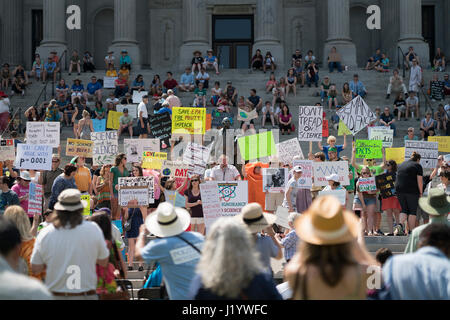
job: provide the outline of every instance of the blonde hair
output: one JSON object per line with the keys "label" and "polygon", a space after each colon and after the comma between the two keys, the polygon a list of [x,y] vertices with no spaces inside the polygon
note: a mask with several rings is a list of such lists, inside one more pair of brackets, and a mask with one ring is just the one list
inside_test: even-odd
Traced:
{"label": "blonde hair", "polygon": [[83,118],[85,118],[91,115],[90,114],[87,110],[84,110],[82,114]]}
{"label": "blonde hair", "polygon": [[336,142],[337,141],[335,136],[332,136],[330,135],[327,140],[327,143],[330,144],[330,141],[335,141]]}
{"label": "blonde hair", "polygon": [[197,271],[201,276],[203,286],[217,295],[228,298],[234,298],[238,297],[240,292],[247,287],[256,275],[260,274],[263,270],[263,266],[259,259],[259,252],[255,249],[253,237],[247,227],[240,221],[236,219],[224,217],[217,220],[212,227],[203,246],[202,255],[197,266]]}
{"label": "blonde hair", "polygon": [[4,213],[4,217],[15,224],[19,231],[21,236],[22,241],[27,241],[33,239],[33,237],[30,232],[31,228],[30,220],[22,207],[15,205],[7,207]]}

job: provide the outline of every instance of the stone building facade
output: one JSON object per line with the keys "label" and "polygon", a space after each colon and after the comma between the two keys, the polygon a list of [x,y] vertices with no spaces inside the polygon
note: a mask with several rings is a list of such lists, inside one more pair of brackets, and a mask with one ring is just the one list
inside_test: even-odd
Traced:
{"label": "stone building facade", "polygon": [[[412,44],[423,60],[428,62],[438,46],[446,53],[450,53],[450,0],[196,0],[0,0],[0,63],[9,62],[12,66],[21,63],[27,68],[31,67],[34,52],[40,52],[44,58],[54,48],[60,55],[63,50],[70,52],[75,49],[82,53],[87,50],[94,54],[96,64],[99,69],[104,68],[103,60],[108,49],[112,49],[118,57],[122,48],[127,49],[136,66],[144,68],[160,68],[182,69],[190,63],[193,51],[199,50],[205,53],[208,48],[214,48],[222,66],[232,68],[242,68],[247,67],[249,58],[256,50],[271,51],[279,65],[287,65],[293,52],[298,48],[305,54],[310,48],[323,63],[331,46],[336,46],[343,56],[344,64],[353,67],[362,67],[376,48],[381,48],[395,64],[397,57],[397,46],[406,50]],[[66,8],[73,3],[81,8],[81,30],[68,30],[66,26]],[[367,7],[375,4],[381,8],[381,30],[370,30],[366,28]],[[226,39],[228,34],[235,39]]]}

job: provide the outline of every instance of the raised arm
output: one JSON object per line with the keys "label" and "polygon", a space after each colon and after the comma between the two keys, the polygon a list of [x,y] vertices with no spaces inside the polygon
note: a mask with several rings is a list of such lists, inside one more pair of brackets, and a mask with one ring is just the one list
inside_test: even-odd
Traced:
{"label": "raised arm", "polygon": [[351,161],[352,165],[355,169],[357,172],[357,167],[355,153],[356,149],[355,151],[355,144],[353,140],[352,145],[352,152]]}
{"label": "raised arm", "polygon": [[178,188],[177,189],[176,191],[179,193],[181,192],[181,189],[182,191],[187,184],[188,182],[188,177],[186,177],[182,185]]}
{"label": "raised arm", "polygon": [[344,134],[344,141],[342,149],[346,149],[347,145],[346,134]]}

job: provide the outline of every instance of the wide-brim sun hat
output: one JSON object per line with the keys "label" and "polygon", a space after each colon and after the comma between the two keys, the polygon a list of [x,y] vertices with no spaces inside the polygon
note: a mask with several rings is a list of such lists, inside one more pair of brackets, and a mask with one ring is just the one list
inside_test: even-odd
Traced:
{"label": "wide-brim sun hat", "polygon": [[260,204],[256,203],[250,203],[245,206],[241,209],[241,214],[237,215],[235,218],[246,224],[251,233],[256,233],[260,232],[270,226],[274,224],[276,220],[276,215],[272,214],[264,213]]}
{"label": "wide-brim sun hat", "polygon": [[20,172],[20,178],[23,180],[27,181],[31,181],[31,179],[29,171],[24,171]]}
{"label": "wide-brim sun hat", "polygon": [[339,200],[333,196],[321,196],[314,201],[308,210],[301,215],[294,223],[296,232],[301,240],[314,245],[334,245],[348,243],[356,240],[360,231],[360,224],[358,219],[354,213],[343,209]]}
{"label": "wide-brim sun hat", "polygon": [[339,179],[339,176],[336,174],[332,174],[330,175],[325,177],[327,181],[332,181],[337,182],[341,181]]}
{"label": "wide-brim sun hat", "polygon": [[427,197],[423,197],[419,198],[419,204],[420,208],[430,215],[436,216],[447,215],[450,211],[450,197],[446,195],[445,190],[441,188],[434,188],[429,190]]}
{"label": "wide-brim sun hat", "polygon": [[184,208],[175,207],[171,204],[167,202],[162,202],[153,213],[148,216],[145,222],[145,225],[149,232],[150,232],[156,236],[163,238],[168,237],[175,236],[184,232],[189,226],[191,217],[187,210],[183,209]]}
{"label": "wide-brim sun hat", "polygon": [[82,209],[83,209],[88,206],[88,205],[87,201],[82,201],[81,198],[81,194],[79,190],[77,189],[65,189],[58,197],[58,202],[54,205],[54,209],[56,210],[63,211],[76,211]]}

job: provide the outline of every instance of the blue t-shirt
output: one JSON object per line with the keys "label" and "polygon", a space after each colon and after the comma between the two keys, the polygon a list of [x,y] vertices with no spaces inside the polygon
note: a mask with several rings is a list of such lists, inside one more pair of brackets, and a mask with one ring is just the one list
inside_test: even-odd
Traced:
{"label": "blue t-shirt", "polygon": [[120,59],[120,63],[121,65],[125,63],[127,64],[131,64],[131,59],[129,55],[124,56],[126,57],[121,56]]}
{"label": "blue t-shirt", "polygon": [[78,86],[74,84],[71,89],[73,90],[71,91],[79,92],[84,91],[84,86],[82,84],[78,85]]}
{"label": "blue t-shirt", "polygon": [[207,55],[205,58],[205,61],[212,63],[215,62],[216,58],[216,56],[208,57]]}
{"label": "blue t-shirt", "polygon": [[183,84],[194,84],[194,77],[193,73],[187,74],[185,73],[181,75],[180,83]]}
{"label": "blue t-shirt", "polygon": [[256,244],[256,248],[260,254],[260,259],[263,265],[266,269],[265,271],[270,274],[272,274],[272,270],[270,260],[271,256],[273,258],[277,256],[280,249],[276,245],[270,236],[262,236],[258,232],[255,246]]}
{"label": "blue t-shirt", "polygon": [[162,114],[166,112],[172,115],[172,110],[170,108],[166,107],[163,107],[161,108],[157,111],[153,112],[156,114]]}
{"label": "blue t-shirt", "polygon": [[97,81],[98,82],[94,83],[90,82],[87,86],[88,93],[92,95],[95,94],[96,91],[102,88],[102,87],[101,83]]}
{"label": "blue t-shirt", "polygon": [[[323,146],[323,149],[322,150],[325,155],[327,161],[329,160],[328,153],[328,149],[329,151],[330,146]],[[339,159],[339,156],[340,152],[344,150],[343,145],[336,145],[335,147],[337,150],[337,156]]]}
{"label": "blue t-shirt", "polygon": [[56,64],[55,62],[47,63],[49,62],[45,63],[44,67],[47,71],[48,72],[52,73],[56,68]]}
{"label": "blue t-shirt", "polygon": [[145,87],[145,85],[144,81],[139,82],[135,80],[134,80],[132,84],[132,87]]}
{"label": "blue t-shirt", "polygon": [[[142,251],[142,257],[147,264],[151,264],[157,261],[160,265],[170,300],[184,300],[188,298],[190,284],[195,275],[195,269],[200,258],[200,254],[188,244],[176,236],[171,237],[159,238],[151,241],[146,245]],[[204,236],[195,232],[183,232],[180,236],[188,241],[201,250],[203,246]]]}

